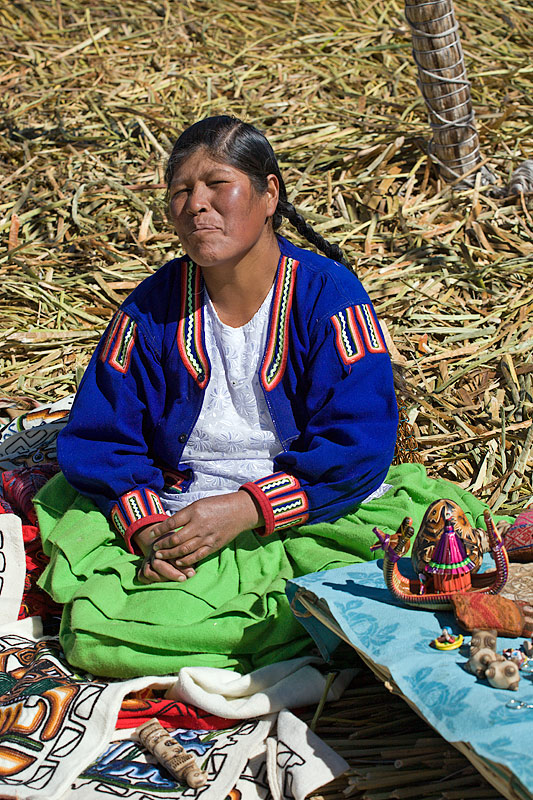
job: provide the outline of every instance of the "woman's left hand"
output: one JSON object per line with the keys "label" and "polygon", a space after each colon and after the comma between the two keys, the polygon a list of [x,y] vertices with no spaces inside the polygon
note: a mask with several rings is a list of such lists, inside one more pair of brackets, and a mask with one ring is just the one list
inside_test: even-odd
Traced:
{"label": "woman's left hand", "polygon": [[[169,580],[169,561],[179,569],[190,567],[221,549],[244,531],[262,526],[264,521],[252,496],[243,490],[228,494],[209,497],[196,501],[168,518],[154,525],[151,530],[159,537],[154,541],[150,562],[152,570],[163,580]],[[158,580],[154,575],[151,580]]]}

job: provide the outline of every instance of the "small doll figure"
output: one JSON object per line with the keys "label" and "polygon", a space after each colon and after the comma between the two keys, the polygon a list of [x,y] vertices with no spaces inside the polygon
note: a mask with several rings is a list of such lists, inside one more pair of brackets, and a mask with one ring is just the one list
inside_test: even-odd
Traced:
{"label": "small doll figure", "polygon": [[453,634],[451,628],[448,626],[444,626],[440,635],[440,636],[435,639],[431,642],[431,646],[439,650],[452,650],[457,649],[463,644],[463,637],[460,633],[458,636]]}
{"label": "small doll figure", "polygon": [[522,650],[517,648],[508,648],[503,650],[503,656],[508,660],[513,662],[517,665],[518,669],[522,669],[528,662],[528,658]]}

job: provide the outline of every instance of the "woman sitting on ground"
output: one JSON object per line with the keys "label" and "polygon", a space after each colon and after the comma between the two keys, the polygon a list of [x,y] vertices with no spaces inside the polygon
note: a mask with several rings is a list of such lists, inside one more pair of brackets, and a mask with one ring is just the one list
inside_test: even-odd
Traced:
{"label": "woman sitting on ground", "polygon": [[[370,559],[374,524],[392,533],[407,513],[419,523],[429,502],[446,495],[459,502],[477,525],[486,506],[450,484],[429,480],[419,465],[391,468],[398,422],[390,361],[374,309],[360,282],[344,264],[341,250],[316,234],[290,204],[274,153],[264,136],[252,126],[226,115],[202,120],[185,131],[176,142],[167,167],[169,215],[186,255],[165,265],[141,283],[116,312],[84,375],[67,425],[58,439],[58,457],[63,473],[46,485],[37,502],[44,547],[52,559],[40,582],[64,608],[60,637],[69,661],[98,675],[121,676],[172,673],[189,664],[246,670],[305,652],[311,642],[289,609],[284,590],[287,578]],[[276,233],[284,217],[325,257],[300,248]]]}

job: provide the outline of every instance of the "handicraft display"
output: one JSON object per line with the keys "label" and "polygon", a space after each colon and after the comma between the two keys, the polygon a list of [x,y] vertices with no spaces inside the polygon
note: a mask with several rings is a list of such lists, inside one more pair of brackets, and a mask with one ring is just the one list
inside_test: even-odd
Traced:
{"label": "handicraft display", "polygon": [[382,548],[384,552],[383,573],[387,587],[396,598],[407,605],[435,610],[452,608],[451,599],[454,594],[466,592],[496,594],[502,590],[508,577],[509,563],[501,538],[487,510],[484,515],[490,547],[497,569],[477,574],[482,558],[481,545],[467,521],[462,509],[450,500],[440,500],[430,505],[425,515],[413,549],[413,560],[418,572],[418,579],[408,578],[401,573],[398,564],[399,559],[407,554],[414,531],[411,518],[406,517],[395,534],[391,537],[377,528],[373,529],[379,541],[370,548],[374,550]]}
{"label": "handicraft display", "polygon": [[520,648],[507,648],[501,653],[496,652],[496,638],[495,631],[475,630],[470,645],[470,656],[465,669],[480,678],[485,678],[493,688],[506,689],[517,691],[519,684],[521,671],[529,673],[532,671],[528,656],[529,642],[525,641]]}

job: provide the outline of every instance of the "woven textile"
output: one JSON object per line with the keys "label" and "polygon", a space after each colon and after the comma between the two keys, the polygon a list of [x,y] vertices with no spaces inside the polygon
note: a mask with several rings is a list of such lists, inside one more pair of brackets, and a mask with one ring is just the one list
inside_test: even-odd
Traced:
{"label": "woven textile", "polygon": [[513,524],[508,529],[505,534],[504,543],[511,561],[529,562],[533,561],[533,505],[520,512],[520,513]]}

